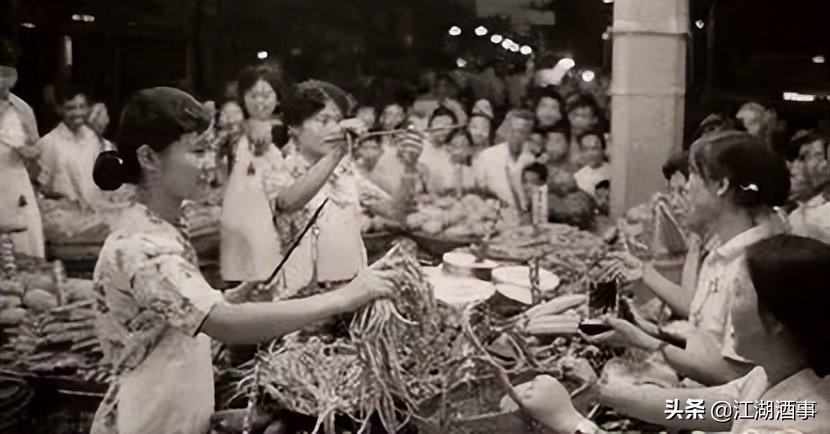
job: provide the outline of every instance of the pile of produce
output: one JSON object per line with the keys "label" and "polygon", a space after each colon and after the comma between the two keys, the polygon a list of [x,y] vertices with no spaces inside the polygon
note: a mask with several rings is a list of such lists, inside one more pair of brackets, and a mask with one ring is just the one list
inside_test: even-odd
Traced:
{"label": "pile of produce", "polygon": [[181,216],[183,224],[188,234],[191,239],[209,234],[219,233],[219,229],[221,213],[221,190],[213,190],[203,198],[197,201],[185,201],[182,206]]}
{"label": "pile of produce", "polygon": [[367,212],[362,215],[362,223],[361,230],[363,234],[368,234],[381,233],[401,228],[401,224],[382,216],[368,214]]}
{"label": "pile of produce", "polygon": [[355,314],[346,329],[338,333],[324,334],[318,329],[302,331],[288,336],[258,354],[254,361],[244,367],[244,377],[239,384],[240,395],[260,394],[274,406],[318,417],[314,432],[335,433],[335,416],[345,416],[355,422],[359,432],[366,431],[371,416],[376,415],[387,432],[396,432],[413,418],[418,418],[419,402],[431,397],[461,381],[471,378],[474,365],[467,362],[469,353],[458,323],[458,312],[438,304],[433,297],[431,287],[415,260],[397,246],[371,267],[380,270],[394,270],[392,279],[396,291],[391,298],[375,301]]}
{"label": "pile of produce", "polygon": [[39,203],[43,219],[44,236],[51,244],[73,244],[77,243],[90,244],[102,244],[110,232],[110,228],[114,226],[120,219],[124,208],[105,211],[93,212],[82,209],[77,203],[63,200],[43,200]]}
{"label": "pile of produce", "polygon": [[519,224],[518,217],[515,212],[510,212],[501,206],[499,201],[495,199],[486,199],[474,194],[468,194],[460,198],[454,196],[436,197],[424,195],[418,197],[416,201],[416,211],[405,218],[407,227],[415,232],[455,239],[460,238],[481,237]]}
{"label": "pile of produce", "polygon": [[80,375],[89,380],[104,381],[108,372],[98,364],[102,354],[94,329],[95,317],[94,305],[97,297],[90,280],[68,279],[60,262],[32,265],[18,270],[12,254],[10,259],[8,252],[3,252],[4,271],[0,284],[2,307],[0,315],[4,338],[8,337],[8,342],[0,350],[0,360],[4,365],[12,366],[31,372],[46,374]]}
{"label": "pile of produce", "polygon": [[541,267],[554,273],[565,282],[577,282],[586,276],[592,264],[600,260],[605,254],[608,248],[605,242],[600,238],[588,232],[582,231],[572,226],[559,224],[548,224],[541,226],[537,229],[531,226],[519,226],[504,230],[490,241],[487,248],[487,255],[496,260],[503,260],[519,262],[527,262],[535,258],[539,258]]}
{"label": "pile of produce", "polygon": [[30,372],[47,375],[59,375],[76,376],[87,381],[106,382],[109,374],[107,368],[100,363],[103,354],[95,332],[95,322],[94,299],[73,302],[63,306],[45,309],[47,297],[38,302],[39,307],[28,307],[25,314],[16,327],[8,330],[11,337],[10,342],[0,350],[0,358],[2,362]]}

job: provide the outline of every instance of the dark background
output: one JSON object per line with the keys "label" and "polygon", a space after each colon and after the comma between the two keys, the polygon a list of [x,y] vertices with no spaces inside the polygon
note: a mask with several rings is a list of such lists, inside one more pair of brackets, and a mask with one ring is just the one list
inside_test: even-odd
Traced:
{"label": "dark background", "polygon": [[[204,99],[219,99],[225,82],[234,79],[241,67],[257,61],[255,53],[264,49],[296,79],[312,77],[329,80],[356,92],[364,76],[385,76],[416,81],[423,69],[453,69],[456,57],[470,54],[446,33],[451,25],[461,25],[466,38],[479,22],[509,34],[507,17],[478,17],[474,0],[2,0],[2,34],[18,43],[22,52],[18,65],[21,78],[15,92],[32,104],[41,118],[50,119],[50,110],[44,101],[44,87],[69,73],[74,81],[87,86],[116,113],[126,97],[139,88],[155,85],[174,85],[185,89]],[[782,101],[782,91],[830,94],[830,63],[814,64],[811,59],[818,54],[830,57],[830,0],[690,0],[690,10],[687,112],[687,132],[710,112],[721,111],[732,115],[743,102],[753,99],[772,106],[789,122],[788,129],[815,124],[818,119],[830,117],[830,102],[797,103]],[[610,73],[611,39],[601,37],[611,23],[613,6],[600,0],[539,0],[534,7],[517,0],[515,8],[552,10],[556,17],[554,25],[529,27],[519,41],[575,59],[578,68],[589,68]],[[69,72],[63,66],[64,36],[72,39],[73,62]],[[95,22],[73,22],[73,14],[93,15]],[[694,25],[696,20],[705,22],[702,30]],[[41,129],[52,128],[47,121]]]}

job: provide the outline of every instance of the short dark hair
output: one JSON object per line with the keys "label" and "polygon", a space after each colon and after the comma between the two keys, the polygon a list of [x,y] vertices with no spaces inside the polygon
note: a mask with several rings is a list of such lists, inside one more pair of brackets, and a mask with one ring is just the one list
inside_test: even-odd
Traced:
{"label": "short dark hair", "polygon": [[449,116],[452,120],[454,125],[458,123],[458,118],[455,112],[448,108],[444,106],[438,106],[432,113],[429,118],[428,122],[428,126],[431,126],[435,118],[442,116]]}
{"label": "short dark hair", "polygon": [[662,172],[666,181],[670,180],[675,173],[680,172],[687,180],[690,174],[689,163],[689,151],[684,151],[670,157],[662,167]]}
{"label": "short dark hair", "polygon": [[749,274],[756,292],[760,308],[769,312],[786,327],[789,333],[806,355],[810,366],[818,376],[822,377],[830,373],[830,336],[826,332],[830,327],[830,292],[827,288],[827,283],[830,279],[830,246],[817,240],[790,235],[778,235],[751,245],[747,251],[747,262]]}
{"label": "short dark hair", "polygon": [[604,134],[601,130],[596,129],[592,129],[581,133],[578,137],[578,143],[581,149],[582,145],[582,139],[589,136],[595,136],[599,139],[601,146],[602,150],[606,150],[606,144]]}
{"label": "short dark hair", "polygon": [[0,66],[15,68],[17,63],[18,55],[19,53],[16,45],[10,40],[4,37],[0,39]]}
{"label": "short dark hair", "polygon": [[[828,147],[830,144],[830,135],[823,132],[813,130],[806,134],[796,138],[792,142],[792,147],[791,151],[794,151],[793,160],[799,157],[801,149],[804,145],[819,141],[823,143],[825,158],[828,158]],[[789,151],[787,157],[789,159]]]}
{"label": "short dark hair", "polygon": [[608,180],[607,179],[599,182],[595,185],[595,189],[610,189],[610,180]]}
{"label": "short dark hair", "polygon": [[55,87],[55,100],[57,104],[61,105],[79,95],[83,96],[89,101],[89,93],[81,86],[72,82],[67,78],[59,80]]}
{"label": "short dark hair", "polygon": [[568,98],[566,105],[566,112],[570,112],[576,109],[586,107],[590,108],[597,117],[601,115],[599,106],[594,97],[588,94],[581,93],[577,93]]}
{"label": "short dark hair", "polygon": [[522,173],[522,177],[526,173],[535,173],[539,177],[542,182],[547,182],[548,174],[547,167],[541,163],[535,162],[530,164],[523,168]]}
{"label": "short dark hair", "polygon": [[144,144],[159,153],[180,139],[182,135],[195,132],[203,133],[211,126],[211,119],[208,110],[190,95],[181,90],[167,87],[157,87],[138,91],[130,99],[121,114],[116,142],[117,151],[106,151],[99,154],[94,165],[93,180],[103,190],[116,190],[124,183],[138,184],[142,179],[142,170],[137,157],[137,150]]}
{"label": "short dark hair", "polygon": [[703,179],[709,182],[715,182],[725,179],[729,179],[729,188],[733,193],[733,203],[739,207],[748,208],[763,206],[771,207],[784,205],[787,201],[790,188],[790,174],[784,159],[767,148],[764,142],[746,132],[726,131],[706,135],[692,144],[690,162],[691,171],[700,174]]}
{"label": "short dark hair", "polygon": [[570,126],[567,120],[563,118],[553,126],[542,129],[544,135],[546,136],[553,133],[559,133],[564,135],[569,142],[571,138],[571,133]]}
{"label": "short dark hair", "polygon": [[565,105],[564,101],[560,93],[556,89],[553,85],[549,85],[542,87],[534,87],[530,92],[530,99],[531,105],[534,110],[536,109],[540,101],[544,98],[550,98],[555,100],[559,103],[561,112],[564,109]]}

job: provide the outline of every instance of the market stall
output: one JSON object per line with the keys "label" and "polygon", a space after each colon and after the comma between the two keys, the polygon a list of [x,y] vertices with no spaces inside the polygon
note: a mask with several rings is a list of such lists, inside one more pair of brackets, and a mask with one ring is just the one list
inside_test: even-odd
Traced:
{"label": "market stall", "polygon": [[[123,207],[104,211],[91,211],[81,208],[77,203],[61,200],[42,199],[39,204],[43,216],[47,258],[60,260],[64,263],[70,275],[90,279],[102,245],[112,229],[116,225],[124,211],[130,206],[131,200],[122,200]],[[219,238],[219,218],[221,211],[221,189],[214,189],[200,201],[184,203],[182,211],[183,226],[199,255],[201,267],[211,276],[218,274]]]}

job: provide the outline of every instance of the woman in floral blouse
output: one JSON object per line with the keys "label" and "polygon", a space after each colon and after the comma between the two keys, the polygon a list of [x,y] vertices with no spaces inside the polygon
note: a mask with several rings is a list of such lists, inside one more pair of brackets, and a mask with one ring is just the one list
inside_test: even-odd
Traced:
{"label": "woman in floral blouse", "polygon": [[[286,263],[277,290],[277,297],[288,297],[305,288],[313,292],[339,287],[355,278],[368,263],[361,233],[363,207],[378,215],[400,219],[399,205],[407,202],[404,189],[398,194],[391,195],[362,176],[349,154],[347,130],[359,132],[363,126],[359,119],[343,119],[352,114],[356,106],[351,96],[341,89],[327,82],[310,80],[297,85],[296,100],[284,107],[285,121],[289,128],[289,146],[296,148],[297,152],[286,157],[285,162],[288,177],[285,190],[279,192],[273,203],[276,224],[285,249],[297,238],[317,209],[323,207],[312,229],[306,233]],[[289,191],[310,183],[315,173],[325,173],[327,178],[322,187],[306,189],[300,200],[288,201]],[[329,171],[330,163],[337,165],[333,171]]]}
{"label": "woman in floral blouse", "polygon": [[124,183],[138,184],[138,203],[125,214],[124,222],[110,234],[102,249],[94,273],[95,286],[101,297],[96,328],[105,356],[113,371],[113,381],[95,416],[91,433],[202,433],[207,431],[214,408],[213,376],[209,337],[231,344],[251,344],[272,339],[333,315],[349,311],[389,292],[389,288],[377,274],[362,273],[349,285],[327,294],[284,302],[229,304],[226,299],[242,299],[255,285],[244,284],[224,295],[211,288],[199,272],[194,249],[176,226],[182,200],[196,198],[205,188],[216,161],[208,151],[211,129],[208,111],[187,93],[171,88],[155,88],[139,91],[129,102],[121,118],[117,151],[109,151],[99,155],[93,177],[101,189],[114,190]]}

